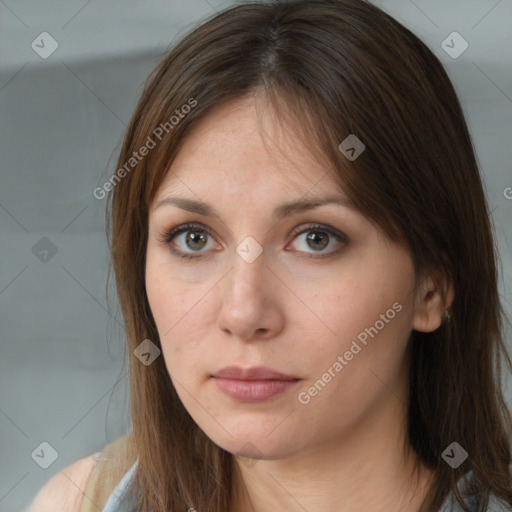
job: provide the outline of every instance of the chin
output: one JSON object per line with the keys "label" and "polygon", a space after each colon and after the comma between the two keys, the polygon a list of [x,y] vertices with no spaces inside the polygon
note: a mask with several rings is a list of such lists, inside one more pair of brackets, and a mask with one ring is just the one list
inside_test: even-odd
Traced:
{"label": "chin", "polygon": [[229,424],[224,424],[226,431],[222,430],[221,434],[216,428],[214,433],[208,430],[204,430],[206,434],[212,441],[223,449],[235,455],[252,459],[257,459],[274,460],[288,457],[296,451],[298,447],[297,441],[283,429],[278,435],[277,431],[280,427],[273,431],[275,426],[271,429],[261,427],[259,429],[253,422],[252,426],[247,428],[230,428]]}

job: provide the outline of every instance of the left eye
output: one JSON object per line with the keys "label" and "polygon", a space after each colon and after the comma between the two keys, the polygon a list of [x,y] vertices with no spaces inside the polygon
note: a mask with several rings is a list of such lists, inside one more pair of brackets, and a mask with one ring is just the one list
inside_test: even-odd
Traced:
{"label": "left eye", "polygon": [[[182,258],[194,258],[201,257],[205,246],[208,250],[208,237],[213,238],[209,230],[195,224],[185,224],[172,229],[161,237],[160,241],[169,246],[171,251]],[[307,235],[303,240],[312,251],[317,253],[333,243],[333,239],[340,244],[346,243],[347,239],[344,234],[326,226],[316,224],[308,226],[304,229],[301,227],[296,229],[291,235],[295,238],[301,235]],[[177,238],[178,242],[182,234],[186,236],[182,240],[185,245],[176,249],[172,246],[177,244],[172,241]],[[332,250],[324,254],[324,252],[316,256],[310,257],[326,257],[338,251]]]}
{"label": "left eye", "polygon": [[[319,252],[335,241],[339,244],[347,243],[346,237],[343,233],[335,231],[334,229],[319,225],[313,225],[303,229],[299,228],[292,233],[293,237],[298,237],[300,235],[308,235],[303,240],[304,243],[315,252]],[[314,257],[326,257],[338,251],[336,250],[332,250],[323,252],[317,256],[311,256]]]}

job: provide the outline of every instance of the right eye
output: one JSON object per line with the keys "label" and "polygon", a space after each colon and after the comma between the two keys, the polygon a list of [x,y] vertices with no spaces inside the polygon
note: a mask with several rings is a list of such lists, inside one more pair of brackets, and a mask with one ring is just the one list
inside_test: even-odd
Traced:
{"label": "right eye", "polygon": [[[173,228],[165,232],[160,239],[161,242],[169,246],[172,253],[183,258],[193,259],[194,258],[202,257],[202,253],[207,251],[200,251],[208,245],[208,237],[213,238],[209,230],[198,224],[184,224]],[[181,246],[176,250],[176,242],[181,242]]]}

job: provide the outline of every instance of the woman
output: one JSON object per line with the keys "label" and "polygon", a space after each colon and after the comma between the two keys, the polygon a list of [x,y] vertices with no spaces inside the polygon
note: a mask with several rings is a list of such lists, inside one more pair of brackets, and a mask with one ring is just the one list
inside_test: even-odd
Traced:
{"label": "woman", "polygon": [[112,258],[130,354],[132,432],[107,447],[96,468],[87,465],[87,486],[80,510],[123,510],[236,512],[299,511],[512,511],[509,438],[512,424],[500,387],[500,355],[512,366],[502,339],[502,315],[497,288],[496,258],[486,202],[472,144],[457,96],[440,62],[417,37],[375,6],[360,0],[300,0],[240,5],[216,14],[182,39],[152,73],[127,130],[116,172],[110,181]]}

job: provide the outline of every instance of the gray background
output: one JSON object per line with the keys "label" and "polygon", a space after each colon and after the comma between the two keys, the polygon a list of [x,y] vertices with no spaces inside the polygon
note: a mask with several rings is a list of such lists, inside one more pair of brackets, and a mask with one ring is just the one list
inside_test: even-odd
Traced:
{"label": "gray background", "polygon": [[[129,430],[127,379],[120,366],[125,355],[121,320],[114,294],[108,308],[105,289],[108,259],[104,220],[105,201],[93,198],[92,191],[113,172],[119,144],[147,75],[164,53],[189,27],[206,16],[234,2],[210,0],[108,0],[6,0],[0,2],[0,225],[1,231],[0,280],[0,512],[18,512],[30,502],[39,488],[56,472],[83,455],[98,450]],[[375,2],[422,38],[445,65],[459,95],[468,120],[483,173],[503,264],[501,288],[507,314],[512,314],[512,188],[512,101],[512,80],[510,62],[512,51],[512,0],[380,0]],[[454,30],[461,34],[470,46],[457,58],[450,57],[440,45]],[[58,49],[44,60],[30,46],[45,30],[58,42]],[[30,456],[45,440],[58,452],[58,458],[45,470]],[[512,397],[507,379],[507,398]]]}

